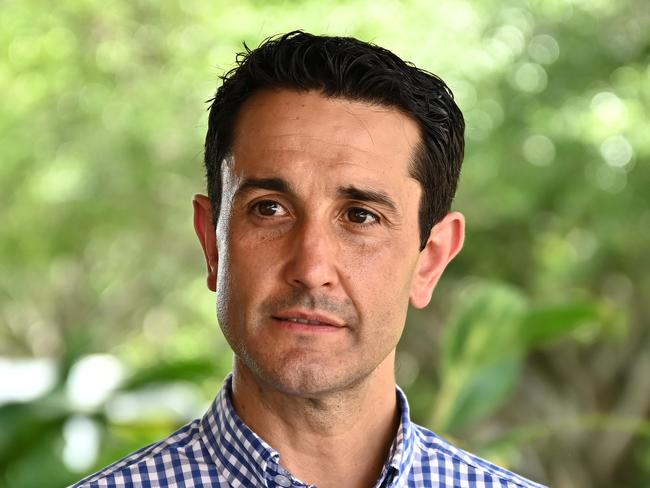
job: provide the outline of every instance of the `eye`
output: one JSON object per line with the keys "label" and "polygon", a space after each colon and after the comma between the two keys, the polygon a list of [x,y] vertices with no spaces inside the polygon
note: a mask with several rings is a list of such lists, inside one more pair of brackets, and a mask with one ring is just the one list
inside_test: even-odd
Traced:
{"label": "eye", "polygon": [[366,225],[371,225],[375,224],[379,222],[379,217],[375,214],[363,208],[358,207],[354,207],[347,210],[346,215],[347,219],[351,222],[355,224]]}
{"label": "eye", "polygon": [[264,217],[283,216],[288,214],[287,210],[279,203],[275,201],[269,200],[263,200],[255,203],[252,207],[252,211],[260,216]]}

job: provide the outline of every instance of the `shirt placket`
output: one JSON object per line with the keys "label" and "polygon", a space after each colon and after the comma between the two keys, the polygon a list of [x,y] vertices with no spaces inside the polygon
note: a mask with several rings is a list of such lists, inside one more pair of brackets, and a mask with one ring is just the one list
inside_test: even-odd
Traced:
{"label": "shirt placket", "polygon": [[286,469],[276,462],[272,461],[268,463],[265,473],[265,477],[268,488],[318,488],[314,485],[307,485],[295,479]]}

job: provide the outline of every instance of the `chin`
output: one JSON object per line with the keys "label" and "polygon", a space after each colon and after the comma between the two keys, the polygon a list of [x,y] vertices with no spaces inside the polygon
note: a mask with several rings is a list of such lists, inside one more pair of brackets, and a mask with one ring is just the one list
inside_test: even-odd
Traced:
{"label": "chin", "polygon": [[305,364],[299,361],[288,361],[271,369],[261,369],[261,373],[262,379],[269,383],[276,389],[288,395],[305,396],[319,396],[338,389],[341,378],[336,378],[336,374],[332,369],[320,364]]}
{"label": "chin", "polygon": [[294,354],[271,358],[265,357],[253,357],[249,354],[238,354],[239,362],[249,373],[256,382],[265,384],[273,389],[288,395],[306,397],[317,397],[338,390],[346,383],[346,379],[341,377],[342,368],[336,371],[332,366],[340,368],[343,364],[332,365],[330,361],[318,361],[312,356]]}
{"label": "chin", "polygon": [[288,395],[310,398],[317,398],[352,389],[361,383],[368,375],[346,366],[339,358],[335,358],[335,364],[317,363],[311,358],[310,362],[296,360],[291,361],[284,361],[273,368],[256,368],[256,376],[276,390]]}

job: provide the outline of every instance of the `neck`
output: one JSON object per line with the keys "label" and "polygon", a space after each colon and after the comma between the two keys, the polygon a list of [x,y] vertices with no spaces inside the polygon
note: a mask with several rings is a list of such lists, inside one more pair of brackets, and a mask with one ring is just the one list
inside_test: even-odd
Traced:
{"label": "neck", "polygon": [[281,454],[281,464],[303,482],[316,485],[320,488],[347,486],[352,488],[373,486],[378,479],[397,430],[399,421],[394,378],[394,351],[367,377],[344,390],[315,395],[293,395],[279,391],[257,377],[236,357],[233,373],[233,404],[240,418],[258,435]]}

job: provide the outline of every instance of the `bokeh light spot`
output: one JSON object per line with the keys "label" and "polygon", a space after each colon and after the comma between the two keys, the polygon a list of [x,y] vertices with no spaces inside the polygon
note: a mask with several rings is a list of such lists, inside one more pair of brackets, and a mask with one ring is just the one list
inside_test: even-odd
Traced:
{"label": "bokeh light spot", "polygon": [[624,104],[618,96],[610,92],[600,92],[593,97],[591,103],[591,107],[596,117],[601,124],[608,126],[615,126],[622,122],[626,117],[627,113]]}
{"label": "bokeh light spot", "polygon": [[621,135],[618,135],[607,138],[600,146],[600,153],[607,164],[613,167],[626,167],[630,162],[634,154],[634,151],[632,147],[625,137]]}
{"label": "bokeh light spot", "polygon": [[524,92],[531,93],[540,93],[545,89],[548,81],[546,71],[539,64],[533,63],[523,63],[515,70],[513,78],[513,83],[516,88]]}
{"label": "bokeh light spot", "polygon": [[83,411],[91,411],[103,403],[120,384],[125,374],[121,363],[116,357],[106,354],[95,354],[83,357],[72,366],[66,385],[66,396],[72,407]]}
{"label": "bokeh light spot", "polygon": [[63,454],[63,462],[70,471],[77,472],[83,472],[91,468],[96,461],[98,455],[100,439],[100,430],[96,422],[85,416],[73,416],[66,421],[63,430],[64,443]]}
{"label": "bokeh light spot", "polygon": [[528,46],[528,53],[535,62],[542,64],[551,64],[558,59],[560,52],[559,44],[557,42],[551,35],[542,34],[534,37],[530,42]]}
{"label": "bokeh light spot", "polygon": [[52,388],[56,380],[56,369],[54,361],[48,358],[34,358],[18,359],[0,358],[0,405],[12,402],[25,402],[33,400],[40,397]]}
{"label": "bokeh light spot", "polygon": [[537,166],[546,166],[552,163],[556,154],[555,146],[552,140],[545,136],[540,134],[536,134],[527,138],[523,143],[522,150],[525,159],[530,163]]}

